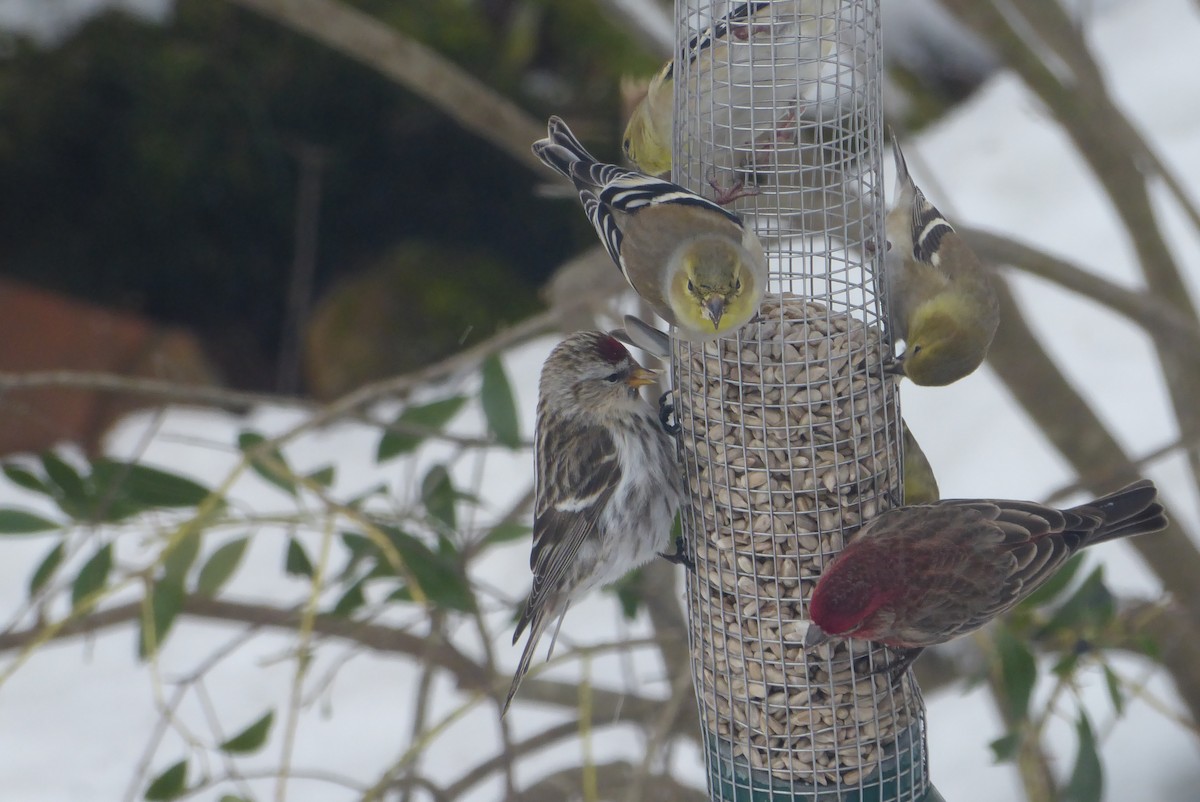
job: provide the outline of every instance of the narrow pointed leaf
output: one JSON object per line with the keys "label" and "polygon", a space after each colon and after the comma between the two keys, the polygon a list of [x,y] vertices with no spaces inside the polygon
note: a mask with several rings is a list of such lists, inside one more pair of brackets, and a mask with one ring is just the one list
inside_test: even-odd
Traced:
{"label": "narrow pointed leaf", "polygon": [[2,470],[8,479],[19,487],[44,495],[52,495],[52,492],[43,481],[31,472],[17,465],[5,464]]}
{"label": "narrow pointed leaf", "polygon": [[105,586],[112,566],[112,544],[108,543],[101,547],[82,567],[72,586],[72,603],[75,607],[91,595]]}
{"label": "narrow pointed leaf", "polygon": [[164,470],[137,463],[130,463],[113,460],[99,460],[94,464],[92,477],[97,487],[105,491],[116,490],[120,497],[148,508],[177,508],[197,506],[209,496],[210,489],[192,479]]}
{"label": "narrow pointed leaf", "polygon": [[285,569],[288,574],[313,577],[313,566],[302,546],[295,538],[289,538],[285,565]]}
{"label": "narrow pointed leaf", "polygon": [[144,798],[151,802],[166,802],[180,797],[185,790],[187,767],[186,761],[181,760],[168,768],[152,780],[145,793]]}
{"label": "narrow pointed leaf", "polygon": [[1016,637],[1008,627],[1001,626],[996,629],[995,645],[999,653],[1003,691],[1002,703],[1007,707],[1011,722],[1022,721],[1027,718],[1029,704],[1036,679],[1036,662],[1027,645]]}
{"label": "narrow pointed leaf", "polygon": [[74,518],[87,518],[88,494],[83,479],[75,469],[52,452],[46,452],[41,455],[42,466],[47,476],[52,494],[63,511]]}
{"label": "narrow pointed leaf", "polygon": [[469,584],[456,565],[443,556],[432,551],[419,539],[396,528],[388,527],[384,530],[399,553],[402,560],[426,596],[435,604],[452,609],[468,612],[474,609],[474,598]]}
{"label": "narrow pointed leaf", "polygon": [[[377,447],[376,462],[381,463],[395,457],[415,450],[426,437],[418,431],[422,429],[433,431],[441,430],[467,402],[467,398],[459,395],[426,404],[406,408],[396,419],[395,424],[398,429],[385,431],[381,437]],[[411,431],[404,431],[405,427],[410,427]]]}
{"label": "narrow pointed leaf", "polygon": [[456,506],[458,497],[449,474],[444,466],[436,465],[427,473],[422,482],[422,498],[429,516],[451,531],[456,530]]}
{"label": "narrow pointed leaf", "polygon": [[1060,793],[1059,802],[1101,802],[1103,798],[1103,768],[1098,753],[1093,731],[1085,714],[1081,711],[1077,723],[1078,753],[1069,781]]}
{"label": "narrow pointed leaf", "polygon": [[0,535],[11,535],[30,534],[63,529],[62,525],[35,514],[23,510],[11,508],[0,508]]}
{"label": "narrow pointed leaf", "polygon": [[182,586],[185,577],[197,558],[200,549],[202,533],[198,530],[188,531],[167,556],[164,562],[164,574],[166,579],[176,582]]}
{"label": "narrow pointed leaf", "polygon": [[220,745],[219,749],[224,752],[242,754],[256,751],[263,746],[269,733],[273,720],[274,711],[269,711],[259,719],[237,734]]}
{"label": "narrow pointed leaf", "polygon": [[[271,449],[262,457],[251,460],[250,467],[262,478],[290,495],[295,496],[297,492],[295,482],[291,479],[292,473],[279,449]],[[242,432],[238,438],[239,447],[244,453],[257,448],[267,439],[262,435],[255,432]]]}
{"label": "narrow pointed leaf", "polygon": [[196,588],[197,593],[210,597],[216,596],[218,592],[231,577],[240,563],[248,543],[248,538],[240,538],[224,544],[215,551],[202,566],[197,579]]}
{"label": "narrow pointed leaf", "polygon": [[64,554],[64,546],[60,541],[47,555],[38,566],[30,580],[29,587],[29,593],[31,597],[37,594],[53,575],[62,561]]}
{"label": "narrow pointed leaf", "polygon": [[151,592],[149,622],[144,615],[141,619],[141,630],[138,645],[139,658],[145,660],[160,650],[176,617],[182,608],[185,595],[180,579],[172,578],[155,583]]}
{"label": "narrow pointed leaf", "polygon": [[521,442],[516,407],[512,390],[502,363],[497,355],[493,355],[484,362],[482,369],[481,403],[488,426],[498,443],[513,448],[520,448]]}

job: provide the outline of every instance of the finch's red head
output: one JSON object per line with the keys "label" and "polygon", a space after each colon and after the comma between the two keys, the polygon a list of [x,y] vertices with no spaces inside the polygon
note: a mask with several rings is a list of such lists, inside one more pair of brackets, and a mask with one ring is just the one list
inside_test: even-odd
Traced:
{"label": "finch's red head", "polygon": [[867,638],[875,632],[874,616],[890,599],[891,583],[886,565],[879,565],[875,551],[868,548],[855,548],[852,543],[822,573],[809,603],[809,617],[825,635],[839,637],[853,636]]}

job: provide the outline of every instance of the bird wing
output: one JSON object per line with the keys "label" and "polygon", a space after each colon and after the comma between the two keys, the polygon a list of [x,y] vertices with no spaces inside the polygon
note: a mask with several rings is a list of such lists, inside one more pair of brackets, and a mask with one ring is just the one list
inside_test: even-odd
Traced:
{"label": "bird wing", "polygon": [[514,634],[514,642],[548,596],[561,591],[570,580],[581,545],[596,534],[603,511],[621,479],[622,474],[615,443],[604,427],[583,423],[573,419],[538,427],[537,486],[530,565],[534,576],[533,586],[525,612]]}

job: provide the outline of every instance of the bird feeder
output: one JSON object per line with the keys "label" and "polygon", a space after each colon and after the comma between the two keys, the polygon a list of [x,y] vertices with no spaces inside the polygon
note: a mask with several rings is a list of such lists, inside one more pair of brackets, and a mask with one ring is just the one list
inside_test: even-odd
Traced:
{"label": "bird feeder", "polygon": [[889,353],[879,278],[883,251],[881,52],[878,0],[779,0],[745,5],[676,0],[675,129],[673,180],[695,191],[724,199],[758,231],[772,263],[768,291],[757,319],[731,336],[703,345],[676,340],[672,363],[686,491],[682,523],[696,563],[688,582],[689,639],[711,797],[722,802],[772,800],[926,800],[930,795],[923,702],[910,671],[895,679],[886,667],[896,655],[864,642],[837,641],[807,652],[802,645],[808,622],[807,603],[822,568],[860,525],[902,498],[900,414],[895,380],[880,370]]}

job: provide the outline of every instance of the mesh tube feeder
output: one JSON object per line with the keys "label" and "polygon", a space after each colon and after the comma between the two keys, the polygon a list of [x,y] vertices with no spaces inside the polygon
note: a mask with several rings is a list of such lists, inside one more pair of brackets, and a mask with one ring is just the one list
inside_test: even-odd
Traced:
{"label": "mesh tube feeder", "polygon": [[734,195],[739,185],[754,191],[731,204],[758,231],[771,259],[770,282],[758,318],[732,336],[705,345],[676,341],[672,360],[687,497],[682,518],[697,570],[688,579],[689,643],[713,800],[926,800],[929,796],[923,702],[910,672],[895,682],[884,668],[894,657],[883,647],[838,640],[806,653],[807,603],[823,566],[861,524],[901,498],[901,443],[897,385],[880,371],[888,350],[877,278],[883,255],[879,0],[779,0],[730,6],[706,0],[676,0],[677,41],[690,44],[676,57],[674,180],[695,191]]}

